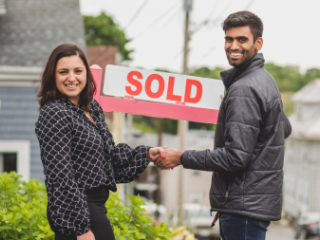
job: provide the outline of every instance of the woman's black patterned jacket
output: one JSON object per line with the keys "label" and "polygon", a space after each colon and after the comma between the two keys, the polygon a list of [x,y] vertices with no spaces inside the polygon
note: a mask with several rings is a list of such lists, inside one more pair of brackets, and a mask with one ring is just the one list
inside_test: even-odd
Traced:
{"label": "woman's black patterned jacket", "polygon": [[126,144],[122,143],[115,145],[112,135],[106,125],[103,112],[99,104],[94,99],[91,103],[90,113],[97,126],[94,125],[85,115],[83,110],[79,108],[69,101],[56,100],[56,101],[46,103],[41,109],[38,121],[36,123],[35,131],[38,138],[41,150],[41,157],[43,164],[48,197],[48,210],[55,225],[60,229],[63,234],[75,234],[80,235],[90,230],[90,225],[89,212],[87,204],[85,190],[103,185],[113,191],[117,190],[116,183],[125,183],[133,181],[143,172],[147,165],[145,160],[150,147],[142,146],[132,149]]}

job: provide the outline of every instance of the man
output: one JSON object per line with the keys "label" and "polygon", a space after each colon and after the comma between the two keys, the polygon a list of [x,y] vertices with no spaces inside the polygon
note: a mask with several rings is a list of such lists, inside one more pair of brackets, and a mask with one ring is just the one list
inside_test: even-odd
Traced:
{"label": "man", "polygon": [[182,164],[184,168],[189,169],[208,171],[213,172],[210,194],[211,211],[218,211],[216,218],[220,217],[220,233],[223,240],[260,240],[265,239],[267,228],[271,222],[281,219],[284,148],[284,138],[290,135],[291,127],[284,113],[280,94],[274,80],[264,68],[264,59],[262,54],[257,52],[262,49],[263,41],[262,37],[263,23],[259,17],[248,11],[241,11],[229,15],[223,23],[223,29],[225,33],[225,51],[229,62],[234,68],[220,73],[221,77],[226,89],[226,93],[222,101],[216,128],[214,150],[192,151],[181,152],[170,148],[166,149],[165,158],[157,160],[155,164],[162,168],[171,168]]}

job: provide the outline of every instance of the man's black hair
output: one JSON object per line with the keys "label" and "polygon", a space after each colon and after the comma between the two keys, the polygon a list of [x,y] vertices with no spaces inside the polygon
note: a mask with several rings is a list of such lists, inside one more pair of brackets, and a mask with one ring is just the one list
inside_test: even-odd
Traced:
{"label": "man's black hair", "polygon": [[249,11],[239,11],[229,15],[224,21],[222,24],[223,30],[226,32],[228,29],[236,27],[249,26],[253,35],[254,39],[254,43],[259,37],[262,37],[263,29],[263,25],[262,21],[258,16],[253,13]]}

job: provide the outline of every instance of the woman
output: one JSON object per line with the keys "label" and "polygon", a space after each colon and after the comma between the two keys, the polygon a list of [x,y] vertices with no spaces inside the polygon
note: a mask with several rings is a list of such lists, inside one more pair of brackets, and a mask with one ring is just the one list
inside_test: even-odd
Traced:
{"label": "woman", "polygon": [[75,45],[64,44],[57,47],[50,56],[44,70],[41,81],[41,89],[38,95],[40,107],[40,113],[35,130],[41,149],[41,157],[44,168],[45,180],[48,197],[48,203],[47,212],[48,220],[57,240],[91,240],[114,239],[113,232],[109,221],[106,216],[106,209],[104,205],[108,198],[109,191],[117,191],[116,183],[129,183],[138,177],[148,165],[149,161],[153,161],[160,157],[164,152],[162,148],[153,148],[146,146],[139,146],[134,149],[123,143],[115,145],[112,135],[105,123],[103,111],[98,103],[93,98],[96,87],[83,51]]}

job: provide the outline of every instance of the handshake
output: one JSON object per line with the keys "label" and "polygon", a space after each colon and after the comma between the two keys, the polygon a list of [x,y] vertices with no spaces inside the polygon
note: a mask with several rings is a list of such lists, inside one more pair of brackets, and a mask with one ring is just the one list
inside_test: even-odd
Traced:
{"label": "handshake", "polygon": [[172,148],[166,147],[153,147],[155,148],[150,148],[146,159],[151,162],[152,162],[158,167],[163,170],[168,169],[166,170],[172,169],[177,166],[182,164],[181,163],[180,159],[183,153],[183,151],[178,151]]}

